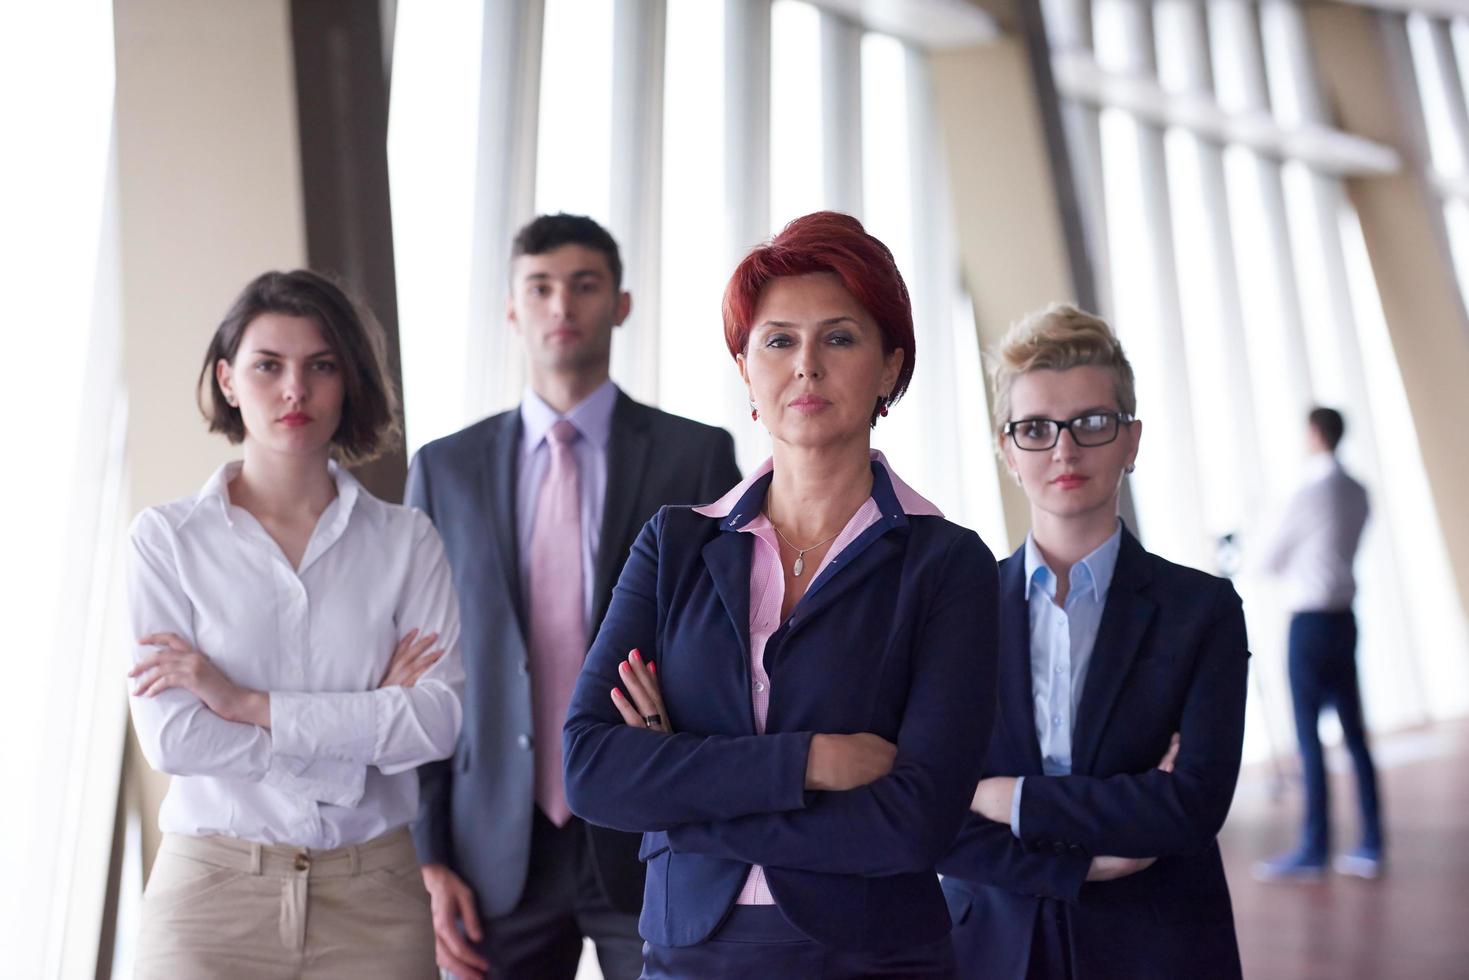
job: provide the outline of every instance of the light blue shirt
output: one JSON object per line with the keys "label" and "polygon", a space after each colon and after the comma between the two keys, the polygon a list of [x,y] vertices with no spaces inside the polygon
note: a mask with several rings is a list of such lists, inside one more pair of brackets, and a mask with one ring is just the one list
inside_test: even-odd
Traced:
{"label": "light blue shirt", "polygon": [[[1072,566],[1064,607],[1055,604],[1057,577],[1045,562],[1031,535],[1027,535],[1024,555],[1029,623],[1033,711],[1044,775],[1070,775],[1072,764],[1072,733],[1105,604],[1120,550],[1121,522],[1106,542]],[[1019,816],[1024,777],[1018,778],[1011,806],[1011,832],[1020,837]]]}
{"label": "light blue shirt", "polygon": [[563,417],[575,426],[581,437],[571,445],[578,466],[581,528],[583,597],[589,633],[593,611],[595,570],[600,541],[607,483],[607,451],[614,408],[620,391],[609,379],[563,416],[559,414],[528,387],[524,393],[520,408],[522,426],[516,506],[520,578],[523,598],[529,602],[530,549],[539,493],[550,463],[547,435],[552,426]]}

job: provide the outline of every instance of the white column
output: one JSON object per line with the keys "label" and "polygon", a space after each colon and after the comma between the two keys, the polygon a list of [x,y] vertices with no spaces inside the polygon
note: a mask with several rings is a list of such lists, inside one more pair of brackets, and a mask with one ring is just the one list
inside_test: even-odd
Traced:
{"label": "white column", "polygon": [[505,317],[512,238],[516,230],[533,216],[539,93],[540,58],[544,9],[543,0],[484,0],[482,62],[468,328],[466,351],[468,417],[478,417],[513,404],[519,397],[524,378],[522,349]]}
{"label": "white column", "polygon": [[[1182,309],[1188,338],[1187,351],[1198,444],[1205,527],[1211,536],[1244,530],[1247,518],[1261,506],[1257,475],[1263,466],[1259,445],[1272,434],[1259,431],[1251,393],[1252,381],[1245,353],[1245,335],[1226,185],[1223,146],[1178,129],[1166,137],[1179,252],[1177,266],[1180,283],[1187,297]],[[1214,84],[1204,12],[1196,0],[1157,0],[1155,8],[1160,83],[1170,94],[1212,101]]]}
{"label": "white column", "polygon": [[[1260,426],[1276,435],[1262,440],[1261,488],[1268,499],[1281,500],[1293,489],[1300,466],[1299,424],[1313,398],[1279,162],[1238,145],[1226,150],[1225,162],[1251,376]],[[1208,9],[1218,102],[1227,110],[1242,113],[1269,113],[1270,105],[1255,6],[1251,0],[1210,0]]]}
{"label": "white column", "polygon": [[[1076,100],[1060,97],[1063,130],[1081,211],[1087,257],[1091,264],[1097,297],[1098,313],[1110,317],[1114,312],[1111,264],[1108,250],[1107,213],[1102,165],[1100,109]],[[1071,51],[1092,52],[1093,37],[1090,0],[1042,0],[1045,27],[1050,48],[1054,55]]]}
{"label": "white column", "polygon": [[[771,0],[725,0],[725,178],[724,197],[726,218],[725,267],[730,272],[749,250],[769,236],[770,194],[770,146]],[[748,470],[768,452],[763,432],[743,425],[733,427],[741,467]],[[722,374],[722,393],[710,393],[731,405],[746,404],[747,394],[735,371]]]}
{"label": "white column", "polygon": [[614,338],[612,373],[618,384],[639,400],[656,403],[658,396],[660,326],[664,64],[667,12],[666,0],[617,0],[614,12],[612,134],[610,222],[620,247],[624,265],[624,286],[633,293],[633,313]]}
{"label": "white column", "polygon": [[825,207],[861,218],[863,191],[861,101],[861,27],[824,9],[820,11],[821,34],[823,168]]}
{"label": "white column", "polygon": [[[1143,449],[1131,485],[1136,497],[1140,530],[1149,549],[1186,564],[1208,568],[1213,556],[1212,542],[1202,528],[1199,485],[1183,332],[1184,324],[1177,281],[1167,171],[1162,130],[1116,110],[1106,110],[1102,120],[1103,171],[1113,209],[1109,222],[1116,308],[1116,325],[1136,370],[1140,417],[1145,420]],[[1152,77],[1155,72],[1150,8],[1129,0],[1099,0],[1095,5],[1097,59],[1104,67],[1122,74]]]}

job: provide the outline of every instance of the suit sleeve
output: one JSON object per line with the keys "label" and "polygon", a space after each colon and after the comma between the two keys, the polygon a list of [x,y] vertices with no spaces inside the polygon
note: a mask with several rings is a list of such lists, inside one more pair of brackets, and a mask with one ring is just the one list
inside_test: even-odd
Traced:
{"label": "suit sleeve", "polygon": [[998,585],[995,561],[976,536],[969,532],[952,543],[936,581],[936,592],[914,644],[914,669],[898,737],[895,765],[888,775],[854,791],[820,793],[805,810],[686,824],[669,831],[670,849],[795,870],[876,876],[931,870],[950,845],[967,811],[981,770],[997,707],[996,694]]}
{"label": "suit sleeve", "polygon": [[[451,760],[438,760],[423,764],[418,768],[419,786],[419,810],[411,831],[420,863],[449,864],[451,859],[449,802],[453,773]],[[421,451],[410,464],[404,496],[404,505],[422,510],[431,520],[435,518],[430,487],[428,465]]]}
{"label": "suit sleeve", "polygon": [[951,849],[938,863],[937,870],[945,876],[953,876],[969,882],[996,887],[1016,894],[1076,901],[1090,869],[1091,856],[1066,853],[1061,855],[1030,850],[1003,825],[972,814],[965,821]]}
{"label": "suit sleeve", "polygon": [[1233,588],[1222,582],[1182,709],[1180,751],[1172,774],[1154,768],[1145,773],[1096,777],[1079,775],[1027,777],[1021,803],[1021,830],[1032,843],[1057,842],[1080,845],[1086,853],[1142,858],[1196,853],[1216,838],[1231,804],[1240,765],[1249,656],[1242,605]]}
{"label": "suit sleeve", "polygon": [[595,824],[625,831],[660,831],[684,823],[799,808],[805,805],[804,780],[811,733],[797,732],[747,736],[701,735],[682,731],[671,735],[625,725],[610,698],[610,691],[619,685],[617,666],[632,648],[656,654],[659,623],[657,588],[660,539],[668,512],[665,508],[644,527],[634,544],[612,596],[610,607],[578,679],[563,734],[564,764],[568,801],[574,813]]}

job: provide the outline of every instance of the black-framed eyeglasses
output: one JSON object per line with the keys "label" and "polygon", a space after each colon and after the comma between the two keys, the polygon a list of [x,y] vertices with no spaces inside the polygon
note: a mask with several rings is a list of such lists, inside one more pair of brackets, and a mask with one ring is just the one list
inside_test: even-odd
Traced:
{"label": "black-framed eyeglasses", "polygon": [[1075,444],[1082,447],[1096,447],[1111,443],[1117,438],[1122,425],[1135,421],[1130,415],[1120,412],[1093,412],[1064,421],[1046,418],[1032,418],[1009,421],[1003,431],[1019,449],[1030,451],[1043,451],[1052,449],[1058,442],[1061,430],[1068,430]]}

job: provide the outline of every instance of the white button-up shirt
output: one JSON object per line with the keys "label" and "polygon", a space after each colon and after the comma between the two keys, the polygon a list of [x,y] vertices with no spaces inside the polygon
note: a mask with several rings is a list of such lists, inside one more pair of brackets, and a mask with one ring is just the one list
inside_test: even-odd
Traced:
{"label": "white button-up shirt", "polygon": [[1322,453],[1309,462],[1304,483],[1292,498],[1264,558],[1265,568],[1283,577],[1286,602],[1292,612],[1333,612],[1349,610],[1355,597],[1354,559],[1369,512],[1367,490],[1343,470],[1334,455]]}
{"label": "white button-up shirt", "polygon": [[[1115,532],[1100,546],[1072,566],[1064,608],[1056,604],[1057,577],[1044,560],[1031,535],[1027,536],[1024,555],[1026,579],[1025,593],[1029,615],[1032,692],[1035,728],[1045,776],[1069,775],[1072,770],[1072,736],[1077,711],[1083,693],[1102,616],[1121,546],[1121,523]],[[1024,777],[1017,779],[1011,805],[1011,827],[1014,834],[1020,836],[1019,816]]]}
{"label": "white button-up shirt", "polygon": [[[161,831],[189,835],[221,834],[258,842],[325,848],[363,842],[411,821],[418,806],[417,765],[451,755],[460,728],[463,671],[459,660],[459,608],[440,538],[425,514],[375,499],[346,471],[331,465],[338,492],[319,519],[298,569],[294,568],[258,520],[229,501],[228,486],[242,464],[222,466],[197,495],[143,511],[131,526],[129,651],[134,664],[155,650],[135,641],[151,633],[174,632],[202,652],[236,684],[270,693],[271,729],[223,720],[187,690],[169,689],[151,698],[131,697],[132,717],[145,755],[154,768],[175,775],[158,818]],[[445,655],[410,687],[378,688],[397,641],[412,628],[438,633]]]}

